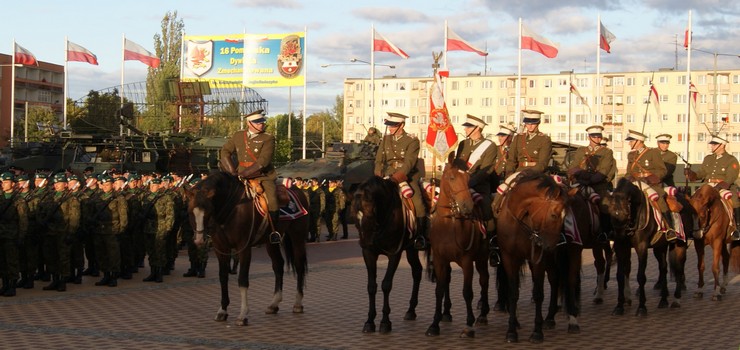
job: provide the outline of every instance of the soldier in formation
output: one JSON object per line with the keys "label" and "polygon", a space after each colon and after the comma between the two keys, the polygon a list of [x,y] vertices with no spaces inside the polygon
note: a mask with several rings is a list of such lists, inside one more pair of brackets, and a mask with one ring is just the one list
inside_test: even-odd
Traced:
{"label": "soldier in formation", "polygon": [[318,178],[310,178],[310,183],[307,190],[309,206],[308,210],[309,212],[309,235],[308,242],[320,242],[320,220],[324,212],[326,205],[326,194],[320,186]]}
{"label": "soldier in formation", "polygon": [[0,288],[0,295],[7,297],[11,297],[16,295],[16,284],[18,275],[20,271],[18,251],[23,246],[28,227],[28,207],[24,198],[18,194],[19,192],[15,185],[15,177],[13,173],[9,172],[0,174],[2,194],[0,197],[0,275],[2,278],[2,285]]}

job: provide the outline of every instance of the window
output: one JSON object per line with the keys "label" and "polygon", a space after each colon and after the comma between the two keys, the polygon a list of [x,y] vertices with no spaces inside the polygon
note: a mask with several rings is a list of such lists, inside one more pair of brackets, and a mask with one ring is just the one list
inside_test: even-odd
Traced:
{"label": "window", "polygon": [[575,122],[577,124],[586,124],[588,119],[587,116],[588,115],[580,114],[576,114],[575,119],[576,119]]}
{"label": "window", "polygon": [[565,141],[567,138],[567,134],[564,132],[558,132],[556,138],[557,136],[557,140],[561,141]]}
{"label": "window", "polygon": [[634,104],[634,97],[632,96],[627,96],[626,99],[626,103],[627,105],[631,105]]}
{"label": "window", "polygon": [[707,95],[705,94],[703,94],[699,96],[699,103],[702,104],[707,104]]}
{"label": "window", "polygon": [[701,85],[706,85],[707,83],[707,76],[705,75],[699,75],[698,78],[698,84]]}
{"label": "window", "polygon": [[499,87],[500,89],[504,89],[508,86],[506,85],[507,81],[505,80],[500,80],[499,83]]}
{"label": "window", "polygon": [[499,118],[499,122],[500,124],[504,124],[507,123],[507,119],[505,115],[500,115]]}
{"label": "window", "polygon": [[466,98],[465,101],[465,106],[468,106],[473,105],[473,98]]}
{"label": "window", "polygon": [[550,79],[545,79],[543,82],[543,86],[546,88],[548,88],[552,87],[552,80]]}
{"label": "window", "polygon": [[669,99],[668,95],[661,95],[660,98],[660,102],[668,102],[669,100]]}
{"label": "window", "polygon": [[567,104],[567,97],[563,96],[559,96],[558,99],[558,104],[563,105]]}
{"label": "window", "polygon": [[740,84],[740,75],[733,75],[733,79],[732,80],[733,84]]}
{"label": "window", "polygon": [[589,78],[579,78],[577,81],[578,87],[588,87],[589,85]]}
{"label": "window", "polygon": [[355,136],[354,140],[363,140],[363,137],[361,133],[356,133]]}
{"label": "window", "polygon": [[410,124],[416,124],[420,121],[418,121],[418,117],[412,115],[410,119],[411,119]]}
{"label": "window", "polygon": [[528,97],[528,102],[527,106],[536,106],[536,98],[534,97],[530,97],[529,99]]}
{"label": "window", "polygon": [[355,124],[362,124],[362,120],[361,117],[356,117],[355,120]]}
{"label": "window", "polygon": [[677,117],[677,122],[680,123],[686,123],[687,121],[687,114],[683,113],[679,113]]}
{"label": "window", "polygon": [[699,123],[706,123],[706,114],[704,113],[700,113],[699,116]]}
{"label": "window", "polygon": [[623,86],[624,84],[624,77],[614,77],[613,80],[613,85],[616,86]]}
{"label": "window", "polygon": [[650,78],[648,77],[643,77],[642,85],[644,86],[648,86],[650,83]]}
{"label": "window", "polygon": [[382,102],[382,106],[388,106],[389,103],[387,99],[383,99]]}
{"label": "window", "polygon": [[550,124],[551,122],[551,116],[548,114],[543,114],[542,117],[542,123],[546,124]]}
{"label": "window", "polygon": [[405,83],[401,82],[403,83],[397,83],[396,85],[396,89],[399,91],[404,91],[406,90],[405,85]]}
{"label": "window", "polygon": [[681,75],[677,77],[677,84],[680,85],[686,85],[686,77],[685,75]]}
{"label": "window", "polygon": [[740,133],[732,133],[731,141],[733,142],[737,142],[740,141]]}
{"label": "window", "polygon": [[659,83],[664,84],[668,83],[668,79],[667,76],[659,76],[658,81],[659,79]]}
{"label": "window", "polygon": [[632,114],[627,114],[625,121],[628,123],[634,123],[634,115]]}
{"label": "window", "polygon": [[686,104],[687,102],[687,95],[685,94],[680,94],[678,95],[677,96],[677,104]]}
{"label": "window", "polygon": [[558,82],[559,86],[569,86],[568,80],[566,79],[559,79]]}
{"label": "window", "polygon": [[499,106],[506,106],[506,98],[499,98]]}
{"label": "window", "polygon": [[452,98],[450,102],[451,102],[451,106],[458,106],[459,104],[459,100],[456,98]]}
{"label": "window", "polygon": [[529,84],[529,88],[535,88],[536,86],[536,81],[534,79],[530,79],[528,82]]}
{"label": "window", "polygon": [[633,77],[628,77],[626,81],[628,83],[625,85],[630,86],[634,86],[635,84],[635,78]]}
{"label": "window", "polygon": [[458,119],[459,119],[457,115],[452,115],[454,116],[450,116],[450,121],[453,123],[458,123]]}
{"label": "window", "polygon": [[459,82],[457,81],[452,81],[451,88],[451,90],[459,90]]}
{"label": "window", "polygon": [[491,107],[492,105],[492,98],[488,97],[481,99],[481,106],[484,107]]}
{"label": "window", "polygon": [[740,104],[740,94],[733,94],[733,98],[732,103],[735,104]]}
{"label": "window", "polygon": [[396,99],[395,102],[395,107],[398,108],[405,108],[406,106],[406,100],[404,99]]}
{"label": "window", "polygon": [[584,132],[579,132],[575,134],[575,140],[578,141],[586,141],[587,137],[586,133]]}
{"label": "window", "polygon": [[486,115],[488,116],[484,116],[484,119],[487,124],[491,124],[493,121],[493,117],[490,115]]}
{"label": "window", "polygon": [[363,85],[361,84],[355,84],[355,91],[362,91],[363,89]]}
{"label": "window", "polygon": [[702,132],[699,132],[697,135],[697,141],[700,142],[705,142],[706,140],[706,134]]}
{"label": "window", "polygon": [[359,100],[355,100],[355,106],[361,106],[363,105],[362,100],[358,99]]}
{"label": "window", "polygon": [[566,122],[567,120],[567,118],[565,114],[559,114],[557,118],[557,121],[560,122]]}
{"label": "window", "polygon": [[465,83],[465,87],[466,89],[473,88],[473,81],[471,80],[466,80]]}
{"label": "window", "polygon": [[740,114],[738,113],[733,113],[732,118],[732,122],[735,123],[739,123],[740,121]]}
{"label": "window", "polygon": [[482,86],[482,89],[493,89],[493,81],[483,81],[481,82]]}
{"label": "window", "polygon": [[543,105],[551,105],[551,102],[552,98],[550,97],[543,97]]}

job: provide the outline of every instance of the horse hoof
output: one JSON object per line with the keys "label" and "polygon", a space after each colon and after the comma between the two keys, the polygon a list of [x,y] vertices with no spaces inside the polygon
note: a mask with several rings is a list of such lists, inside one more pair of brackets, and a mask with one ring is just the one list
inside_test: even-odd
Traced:
{"label": "horse hoof", "polygon": [[428,336],[439,336],[440,334],[440,330],[438,326],[433,326],[432,324],[427,330],[425,334]]}
{"label": "horse hoof", "polygon": [[412,311],[407,311],[405,315],[404,316],[404,320],[409,321],[417,320],[416,319],[417,315]]}
{"label": "horse hoof", "polygon": [[238,319],[236,322],[236,326],[247,326],[248,324],[248,319],[246,318],[242,319]]}
{"label": "horse hoof", "polygon": [[653,290],[660,290],[662,289],[662,285],[661,282],[656,282],[653,287]]}
{"label": "horse hoof", "polygon": [[543,329],[545,329],[549,330],[554,329],[556,325],[556,321],[553,319],[545,319],[543,323]]}
{"label": "horse hoof", "polygon": [[293,308],[292,312],[296,314],[300,314],[304,313],[304,309],[303,305],[294,305]]}
{"label": "horse hoof", "polygon": [[493,311],[498,312],[506,312],[505,308],[504,308],[502,303],[498,302],[496,302],[493,307]]}
{"label": "horse hoof", "polygon": [[638,308],[635,315],[638,316],[643,317],[647,316],[647,309],[644,307],[638,307]]}
{"label": "horse hoof", "polygon": [[376,329],[375,324],[370,322],[366,322],[363,328],[363,333],[374,333]]}
{"label": "horse hoof", "polygon": [[721,301],[722,299],[722,295],[713,295],[711,300],[714,301]]}
{"label": "horse hoof", "polygon": [[726,288],[724,287],[720,287],[720,294],[725,294],[726,292]]}
{"label": "horse hoof", "polygon": [[631,306],[632,304],[632,299],[627,299],[626,298],[625,303],[627,306]]}
{"label": "horse hoof", "polygon": [[441,317],[441,322],[452,322],[452,316],[449,314],[443,314]]}
{"label": "horse hoof", "polygon": [[615,307],[612,313],[613,316],[623,316],[624,314],[624,308],[619,306]]}
{"label": "horse hoof", "polygon": [[463,330],[460,335],[460,338],[475,338],[475,330],[472,328],[468,327],[464,329]]}
{"label": "horse hoof", "polygon": [[604,301],[603,298],[594,298],[593,301],[594,304],[599,305],[603,304]]}
{"label": "horse hoof", "polygon": [[669,305],[668,301],[664,299],[661,299],[658,305],[659,310],[660,309],[667,308]]}
{"label": "horse hoof", "polygon": [[224,313],[222,314],[217,314],[214,320],[218,322],[223,322],[227,320],[228,316],[228,314]]}
{"label": "horse hoof", "polygon": [[571,334],[579,334],[580,332],[580,326],[577,324],[569,324],[568,327],[568,333]]}
{"label": "horse hoof", "polygon": [[476,305],[476,310],[480,310],[482,306],[483,302],[482,300],[478,300],[477,304]]}
{"label": "horse hoof", "polygon": [[277,314],[279,310],[279,307],[277,306],[268,306],[266,310],[265,309],[265,314]]}
{"label": "horse hoof", "polygon": [[671,309],[680,308],[681,306],[681,304],[677,301],[675,301],[671,303],[670,307]]}
{"label": "horse hoof", "polygon": [[699,299],[703,298],[703,292],[695,292],[693,296],[694,299]]}
{"label": "horse hoof", "polygon": [[544,340],[544,335],[540,332],[533,332],[530,337],[529,340],[531,343],[539,344],[543,342]]}
{"label": "horse hoof", "polygon": [[487,317],[483,316],[479,316],[476,321],[476,325],[488,325],[488,322]]}
{"label": "horse hoof", "polygon": [[517,343],[518,341],[518,334],[515,332],[507,332],[506,337],[507,344],[508,343]]}
{"label": "horse hoof", "polygon": [[392,330],[392,326],[390,321],[388,322],[382,322],[380,323],[379,332],[382,334],[387,334],[391,332]]}

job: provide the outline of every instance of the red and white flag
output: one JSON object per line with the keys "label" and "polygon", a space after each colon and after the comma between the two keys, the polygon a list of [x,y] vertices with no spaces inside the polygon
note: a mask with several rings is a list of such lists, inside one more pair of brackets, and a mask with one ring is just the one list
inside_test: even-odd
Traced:
{"label": "red and white flag", "polygon": [[405,59],[409,59],[409,55],[389,41],[373,29],[373,51],[389,52],[397,55]]}
{"label": "red and white flag", "polygon": [[557,56],[558,52],[558,45],[555,43],[529,30],[526,26],[522,24],[521,35],[521,49],[526,49],[538,52],[549,58],[553,58]]}
{"label": "red and white flag", "polygon": [[450,121],[449,115],[444,98],[440,75],[435,73],[435,79],[430,90],[430,119],[427,133],[426,142],[430,147],[435,155],[440,158],[444,158],[450,150],[457,142],[457,135],[454,130],[453,126]]}
{"label": "red and white flag", "polygon": [[693,38],[692,37],[693,33],[690,33],[688,28],[685,31],[684,41],[684,45],[683,43],[684,48],[688,49],[689,45]]}
{"label": "red and white flag", "polygon": [[89,63],[93,65],[98,65],[97,57],[92,52],[81,46],[70,41],[67,41],[67,48],[66,61],[74,61],[85,62]]}
{"label": "red and white flag", "polygon": [[137,60],[153,68],[157,68],[160,63],[160,59],[156,56],[131,40],[125,39],[124,52],[124,60]]}
{"label": "red and white flag", "polygon": [[610,43],[614,41],[617,37],[613,34],[600,22],[600,48],[607,52],[608,53],[610,53]]}
{"label": "red and white flag", "polygon": [[653,104],[654,107],[657,114],[658,118],[661,118],[661,119],[658,120],[662,120],[662,116],[660,109],[660,97],[655,86],[650,81],[650,88],[649,103]]}
{"label": "red and white flag", "polygon": [[691,82],[690,81],[689,88],[689,102],[691,107],[694,114],[694,115],[698,115],[696,108],[697,108],[698,90],[695,85]]}
{"label": "red and white flag", "polygon": [[573,95],[574,93],[583,105],[587,105],[586,101],[574,84],[571,81],[570,86],[570,91]]}
{"label": "red and white flag", "polygon": [[38,65],[38,62],[33,54],[28,50],[24,48],[16,43],[14,43],[15,47],[14,58],[14,64],[33,65]]}
{"label": "red and white flag", "polygon": [[472,52],[476,53],[481,56],[487,56],[488,53],[475,47],[463,39],[448,27],[447,30],[447,36],[446,41],[447,51],[465,51]]}

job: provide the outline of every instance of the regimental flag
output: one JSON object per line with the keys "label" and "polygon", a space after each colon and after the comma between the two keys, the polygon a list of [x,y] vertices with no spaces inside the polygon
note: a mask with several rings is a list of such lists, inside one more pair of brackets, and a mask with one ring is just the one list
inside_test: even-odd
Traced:
{"label": "regimental flag", "polygon": [[558,52],[558,45],[555,43],[535,33],[530,30],[526,26],[522,24],[521,35],[521,49],[526,49],[538,52],[549,58],[553,58],[557,56]]}
{"label": "regimental flag", "polygon": [[156,56],[131,40],[125,39],[124,50],[124,60],[137,60],[147,65],[152,68],[157,68],[160,63],[160,59]]}
{"label": "regimental flag", "polygon": [[614,41],[616,38],[616,36],[606,29],[606,27],[600,21],[600,48],[607,52],[608,53],[610,53],[610,43]]}
{"label": "regimental flag", "polygon": [[650,84],[650,88],[649,103],[653,104],[659,120],[662,120],[662,115],[660,109],[660,98],[656,88],[651,81]]}
{"label": "regimental flag", "polygon": [[15,45],[14,52],[14,64],[33,65],[38,65],[38,61],[37,61],[35,56],[28,50],[24,48],[16,43],[13,44]]}
{"label": "regimental flag", "polygon": [[571,93],[576,95],[577,97],[583,105],[587,105],[587,103],[585,99],[580,93],[579,91],[573,83],[571,81],[570,86],[570,91]]}
{"label": "regimental flag", "polygon": [[407,54],[373,29],[373,51],[389,52],[397,55],[405,59],[409,59],[409,55]]}
{"label": "regimental flag", "polygon": [[98,65],[97,57],[92,52],[81,46],[70,41],[67,41],[67,48],[66,61],[73,61],[86,62],[94,65]]}
{"label": "regimental flag", "polygon": [[447,31],[446,43],[447,51],[465,51],[472,52],[476,53],[481,56],[487,56],[488,53],[475,47],[463,39],[448,27],[446,33]]}
{"label": "regimental flag", "polygon": [[436,156],[443,159],[457,142],[457,135],[454,130],[453,126],[450,121],[449,115],[444,98],[440,74],[435,74],[435,79],[430,90],[430,117],[426,140],[426,142]]}
{"label": "regimental flag", "polygon": [[698,91],[695,85],[691,82],[690,81],[689,88],[689,103],[691,107],[694,114],[694,115],[698,115],[697,111],[697,107]]}

